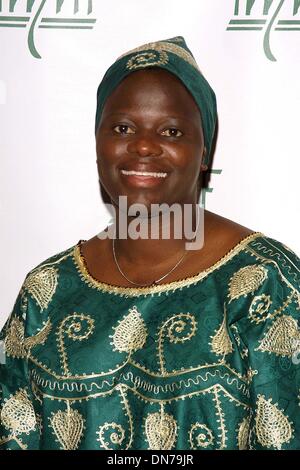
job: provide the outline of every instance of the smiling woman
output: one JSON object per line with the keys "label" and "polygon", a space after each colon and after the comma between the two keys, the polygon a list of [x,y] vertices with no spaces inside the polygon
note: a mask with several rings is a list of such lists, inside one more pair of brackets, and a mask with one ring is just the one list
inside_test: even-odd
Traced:
{"label": "smiling woman", "polygon": [[[4,340],[6,363],[1,365],[1,417],[0,447],[7,449],[156,449],[298,449],[300,440],[299,394],[300,382],[300,331],[298,325],[300,302],[298,257],[285,245],[263,234],[201,209],[203,217],[198,217],[202,175],[209,168],[217,113],[215,95],[181,36],[142,46],[121,56],[108,70],[98,88],[95,133],[99,181],[114,210],[113,237],[105,230],[87,241],[79,240],[77,244],[41,263],[28,273],[1,336]],[[176,230],[187,222],[178,216],[186,206],[191,208],[190,214],[195,236],[202,230],[203,244],[199,250],[188,250],[186,230],[179,238]],[[147,237],[132,237],[127,229],[133,221],[142,227],[147,220]],[[130,211],[136,205],[146,210],[146,216],[140,217]],[[126,198],[128,209],[122,214],[121,197]],[[158,227],[158,237],[152,237],[152,225]],[[167,226],[169,237],[163,237]]]}

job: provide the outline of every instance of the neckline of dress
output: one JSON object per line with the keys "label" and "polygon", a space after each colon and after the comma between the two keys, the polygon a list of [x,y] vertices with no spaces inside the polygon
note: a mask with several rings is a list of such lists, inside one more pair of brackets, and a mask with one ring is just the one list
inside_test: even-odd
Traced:
{"label": "neckline of dress", "polygon": [[226,263],[243,250],[248,243],[258,237],[264,237],[263,232],[254,232],[242,239],[232,248],[217,261],[207,268],[192,276],[167,283],[153,286],[137,287],[125,287],[106,283],[97,279],[90,273],[84,256],[81,250],[81,244],[86,240],[79,240],[77,244],[73,247],[73,251],[72,255],[74,263],[81,279],[91,287],[101,291],[123,296],[128,297],[136,297],[144,295],[160,294],[164,292],[174,291],[183,287],[189,286],[203,279]]}

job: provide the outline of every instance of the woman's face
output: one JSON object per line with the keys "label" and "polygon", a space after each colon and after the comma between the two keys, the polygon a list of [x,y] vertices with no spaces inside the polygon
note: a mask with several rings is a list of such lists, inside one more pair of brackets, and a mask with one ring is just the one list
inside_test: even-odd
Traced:
{"label": "woman's face", "polygon": [[[96,136],[96,145],[99,179],[112,201],[118,206],[118,195],[127,196],[127,205],[138,203],[146,205],[149,210],[151,204],[197,203],[197,182],[201,168],[201,162],[204,150],[204,143],[200,112],[192,97],[182,83],[173,74],[161,69],[148,69],[132,73],[124,79],[108,98],[105,104]],[[153,172],[157,175],[142,176],[131,172]]]}

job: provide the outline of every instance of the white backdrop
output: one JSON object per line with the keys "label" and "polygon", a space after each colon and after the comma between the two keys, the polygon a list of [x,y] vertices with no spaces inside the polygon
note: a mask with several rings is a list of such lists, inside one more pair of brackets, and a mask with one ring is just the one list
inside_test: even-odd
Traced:
{"label": "white backdrop", "polygon": [[0,135],[1,142],[0,203],[1,224],[0,307],[0,328],[10,312],[26,273],[44,259],[74,244],[80,239],[90,238],[106,226],[109,218],[99,195],[94,138],[95,101],[97,85],[108,66],[122,53],[143,43],[180,35],[184,36],[198,63],[217,95],[219,118],[219,133],[214,164],[214,169],[222,169],[221,175],[213,175],[210,185],[214,189],[206,197],[206,208],[283,242],[299,254],[300,248],[298,235],[299,199],[299,119],[300,97],[299,86],[300,2],[296,0],[243,0],[172,0],[133,0],[108,2],[85,0],[12,1],[2,0],[0,15]]}

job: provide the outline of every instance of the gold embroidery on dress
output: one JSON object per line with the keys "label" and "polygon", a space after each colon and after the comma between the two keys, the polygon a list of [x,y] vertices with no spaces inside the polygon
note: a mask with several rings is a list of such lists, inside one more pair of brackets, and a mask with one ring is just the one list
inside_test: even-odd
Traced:
{"label": "gold embroidery on dress", "polygon": [[97,431],[98,439],[100,446],[107,450],[128,450],[132,444],[134,431],[133,426],[133,418],[128,401],[126,394],[127,387],[123,384],[118,384],[115,388],[120,394],[121,402],[128,419],[129,425],[130,434],[128,442],[126,446],[122,446],[123,442],[125,438],[125,430],[122,425],[115,422],[105,422],[104,425],[99,426],[99,430]]}
{"label": "gold embroidery on dress", "polygon": [[25,389],[20,389],[13,395],[11,395],[9,399],[5,400],[0,415],[0,421],[11,434],[5,438],[0,438],[0,445],[11,440],[15,440],[22,449],[26,449],[28,447],[23,444],[21,440],[18,436],[24,433],[28,434],[36,428],[36,419],[34,409],[28,397],[28,395]]}
{"label": "gold embroidery on dress", "polygon": [[54,294],[56,290],[58,282],[58,269],[51,267],[46,267],[35,270],[31,273],[27,278],[24,283],[24,287],[31,295],[35,300],[41,309],[42,310],[46,309],[51,301]]}
{"label": "gold embroidery on dress", "polygon": [[26,349],[30,349],[37,345],[44,344],[47,339],[52,327],[50,320],[48,319],[45,325],[44,326],[36,335],[25,338],[24,343],[24,345]]}
{"label": "gold embroidery on dress", "polygon": [[164,407],[163,403],[160,403],[160,411],[153,413],[149,413],[146,418],[144,423],[146,437],[149,445],[148,450],[170,450],[174,447],[176,440],[178,430],[178,426],[174,417],[164,411]]}
{"label": "gold embroidery on dress", "polygon": [[249,383],[251,383],[254,376],[258,374],[258,370],[254,369],[253,369],[250,367],[247,371],[248,384]]}
{"label": "gold embroidery on dress", "polygon": [[246,417],[245,417],[241,423],[240,423],[238,431],[238,444],[239,450],[247,450],[249,447],[249,443],[250,425],[251,417],[250,415]]}
{"label": "gold embroidery on dress", "polygon": [[277,404],[272,404],[272,398],[266,400],[264,395],[258,395],[257,406],[257,414],[255,419],[256,423],[256,432],[257,438],[261,445],[269,448],[273,447],[280,450],[282,446],[282,444],[287,443],[292,439],[292,426],[288,419],[279,408]]}
{"label": "gold embroidery on dress", "polygon": [[156,294],[160,295],[165,292],[166,293],[189,286],[206,278],[210,274],[226,263],[240,252],[246,248],[249,242],[263,235],[261,232],[256,232],[249,235],[243,239],[210,267],[193,276],[165,284],[158,285],[150,287],[124,287],[112,285],[104,282],[99,281],[90,274],[83,256],[80,249],[80,243],[74,246],[73,253],[73,261],[81,279],[90,287],[105,292],[126,297],[126,298],[133,297],[145,296],[150,294],[152,296]]}
{"label": "gold embroidery on dress", "polygon": [[187,313],[179,313],[167,319],[160,328],[158,332],[158,355],[160,367],[161,374],[165,374],[167,372],[165,366],[164,349],[163,351],[165,337],[172,343],[183,343],[188,340],[189,340],[194,336],[197,329],[197,323],[194,315]]}
{"label": "gold embroidery on dress", "polygon": [[93,332],[95,327],[94,325],[94,321],[89,315],[74,313],[69,315],[61,322],[57,332],[57,339],[58,349],[61,355],[61,361],[63,370],[65,375],[71,375],[69,369],[67,353],[64,342],[64,336],[65,334],[74,341],[82,341],[88,338]]}
{"label": "gold embroidery on dress", "polygon": [[136,361],[129,357],[128,357],[120,364],[116,364],[115,368],[106,371],[95,373],[71,374],[66,376],[55,371],[54,371],[40,361],[31,354],[29,354],[28,359],[40,369],[61,382],[63,379],[68,380],[87,379],[112,376],[112,374],[122,370],[125,365],[129,364],[138,369],[144,372],[151,377],[176,377],[184,374],[202,370],[204,369],[211,368],[225,367],[230,374],[233,374],[235,380],[237,379],[247,383],[247,377],[243,376],[236,370],[228,364],[225,363],[223,359],[213,363],[199,364],[195,366],[185,367],[187,368],[182,367],[176,370],[168,371],[163,374],[159,371],[150,370],[150,369],[140,364]]}
{"label": "gold embroidery on dress", "polygon": [[287,315],[282,315],[281,317],[277,318],[266,334],[264,338],[260,342],[260,346],[255,350],[272,353],[282,356],[287,356],[291,357],[298,349],[299,342],[300,338],[300,331],[298,327],[297,321],[292,317]]}
{"label": "gold embroidery on dress", "polygon": [[114,331],[114,335],[108,336],[114,340],[110,344],[114,345],[115,347],[114,351],[126,352],[130,353],[137,350],[142,348],[146,341],[147,336],[147,332],[146,325],[141,315],[136,306],[133,306],[129,311],[130,313],[124,316],[122,320],[117,322],[119,323],[117,327],[113,327]]}
{"label": "gold embroidery on dress", "polygon": [[61,450],[74,450],[78,449],[79,444],[82,438],[85,427],[85,420],[78,410],[73,410],[70,406],[69,402],[67,402],[67,410],[65,411],[60,410],[52,414],[51,418],[49,418],[50,422],[50,426],[53,430],[58,442],[61,444]]}
{"label": "gold embroidery on dress", "polygon": [[[295,281],[299,283],[299,279],[300,271],[299,266],[296,266],[290,258],[277,246],[276,246],[269,240],[265,240],[266,244],[272,246],[273,250],[269,247],[260,242],[257,242],[252,245],[258,249],[258,250],[263,252],[264,254],[277,259],[281,262],[282,267],[287,269],[290,275],[293,276]],[[295,268],[295,272],[291,271]],[[291,253],[294,253],[291,251],[290,249]]]}
{"label": "gold embroidery on dress", "polygon": [[[271,249],[267,249],[267,247],[260,242],[252,242],[251,247],[257,247],[257,249],[252,248],[248,245],[245,249],[245,252],[256,258],[256,260],[261,261],[267,264],[273,264],[276,268],[280,276],[280,277],[291,290],[294,290],[295,288],[283,273],[283,271],[285,268],[291,277],[292,275],[295,281],[299,286],[299,274],[300,270],[295,265],[287,256],[281,257],[279,248],[277,251],[272,251]],[[261,250],[265,254],[269,256],[269,258],[263,256],[257,252]],[[280,261],[280,266],[275,260],[270,258],[275,258]],[[295,272],[291,271],[295,267]],[[267,240],[266,242],[270,244]]]}
{"label": "gold embroidery on dress", "polygon": [[262,294],[262,295],[254,297],[254,298],[250,306],[249,312],[249,316],[252,322],[254,322],[258,324],[263,321],[273,318],[278,315],[282,313],[290,304],[297,294],[294,289],[287,298],[283,305],[277,309],[271,312],[270,313],[269,308],[272,303],[269,295]]}
{"label": "gold embroidery on dress", "polygon": [[228,297],[230,298],[230,302],[235,299],[237,299],[242,296],[246,296],[247,294],[252,293],[260,287],[268,276],[268,271],[264,266],[258,265],[250,265],[239,269],[231,278],[229,284],[229,290]]}
{"label": "gold embroidery on dress", "polygon": [[225,414],[222,409],[221,404],[219,393],[220,388],[218,385],[213,387],[213,393],[214,397],[213,400],[215,403],[217,418],[217,423],[219,424],[218,429],[220,432],[218,436],[220,440],[219,445],[220,445],[219,449],[221,450],[226,448],[227,446],[226,442],[228,438],[226,434],[227,432],[225,421]]}
{"label": "gold embroidery on dress", "polygon": [[[125,430],[121,425],[114,422],[105,422],[104,425],[100,426],[99,431],[97,431],[98,437],[97,441],[100,441],[100,446],[107,450],[114,450],[114,448],[120,449],[125,437]],[[108,438],[106,436],[107,430],[109,434]],[[117,447],[111,447],[111,445],[115,446]],[[110,442],[108,440],[109,438]]]}
{"label": "gold embroidery on dress", "polygon": [[44,344],[49,334],[52,327],[49,319],[41,330],[35,335],[24,339],[24,323],[19,320],[20,319],[16,317],[12,319],[4,342],[6,355],[15,358],[23,358],[27,357],[29,350],[35,346],[40,344]]}
{"label": "gold embroidery on dress", "polygon": [[233,347],[229,334],[227,330],[226,317],[226,308],[224,303],[224,318],[222,323],[218,330],[216,331],[214,336],[211,336],[212,342],[211,341],[211,345],[212,353],[213,351],[216,355],[220,355],[225,356],[230,353],[234,351]]}
{"label": "gold embroidery on dress", "polygon": [[[213,379],[222,379],[229,386],[233,386],[240,392],[247,397],[249,397],[249,391],[248,387],[249,379],[248,375],[245,377],[240,378],[240,381],[227,372],[216,368],[210,372],[209,370],[195,376],[181,379],[165,385],[156,385],[135,375],[131,372],[123,373],[118,376],[118,380],[131,383],[135,390],[141,389],[150,393],[154,393],[156,395],[160,393],[169,393],[173,395],[175,390],[179,390],[188,388],[192,385],[199,385],[203,382]],[[94,396],[93,391],[96,390],[101,390],[105,387],[114,387],[114,378],[112,377],[111,381],[105,380],[98,384],[95,381],[88,385],[83,382],[79,384],[75,382],[56,381],[46,380],[38,375],[34,369],[31,373],[31,375],[36,384],[45,388],[50,388],[51,390],[73,392],[86,392]],[[257,372],[253,371],[253,375]],[[178,395],[179,399],[182,395]]]}
{"label": "gold embroidery on dress", "polygon": [[200,448],[206,448],[213,444],[214,440],[214,438],[211,430],[205,425],[198,422],[197,422],[192,425],[192,426],[189,432],[189,437],[190,447],[192,450],[196,450]]}
{"label": "gold embroidery on dress", "polygon": [[272,303],[270,295],[263,294],[261,295],[255,296],[252,301],[249,310],[249,317],[252,323],[253,322],[254,322],[258,324],[266,320],[268,316],[268,311]]}
{"label": "gold embroidery on dress", "polygon": [[18,317],[16,317],[11,319],[10,323],[4,342],[5,351],[6,355],[15,358],[23,358],[27,356],[27,352],[24,346],[24,324],[20,321]]}

